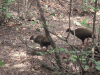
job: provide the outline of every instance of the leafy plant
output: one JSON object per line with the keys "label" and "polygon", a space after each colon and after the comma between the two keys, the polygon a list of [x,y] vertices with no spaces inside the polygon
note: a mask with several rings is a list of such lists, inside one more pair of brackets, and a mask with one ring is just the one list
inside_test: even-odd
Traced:
{"label": "leafy plant", "polygon": [[36,52],[36,54],[45,55],[41,52]]}
{"label": "leafy plant", "polygon": [[61,75],[63,73],[61,72],[55,71],[54,73],[58,75]]}
{"label": "leafy plant", "polygon": [[44,54],[51,53],[51,54],[57,51],[53,50],[46,50],[48,51]]}
{"label": "leafy plant", "polygon": [[54,14],[52,14],[54,13],[50,14],[50,17],[53,18]]}
{"label": "leafy plant", "polygon": [[75,55],[73,55],[70,57],[71,61],[76,62],[77,58],[77,56]]}
{"label": "leafy plant", "polygon": [[95,61],[96,67],[96,69],[100,71],[100,61],[96,62]]}
{"label": "leafy plant", "polygon": [[86,20],[88,19],[86,17],[84,20],[83,18],[82,25],[85,25]]}
{"label": "leafy plant", "polygon": [[33,26],[36,22],[37,21],[31,21],[31,23]]}
{"label": "leafy plant", "polygon": [[89,69],[89,66],[86,65],[84,68],[85,69]]}
{"label": "leafy plant", "polygon": [[1,60],[0,62],[0,66],[3,66],[4,64]]}

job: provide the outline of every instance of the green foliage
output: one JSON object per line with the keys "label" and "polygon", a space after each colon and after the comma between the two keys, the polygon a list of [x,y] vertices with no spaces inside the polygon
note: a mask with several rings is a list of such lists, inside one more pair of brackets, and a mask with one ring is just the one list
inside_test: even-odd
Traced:
{"label": "green foliage", "polygon": [[71,61],[76,62],[77,60],[77,56],[75,55],[73,55],[70,57]]}
{"label": "green foliage", "polygon": [[66,48],[64,49],[65,48],[60,48],[61,51],[66,51],[67,49]]}
{"label": "green foliage", "polygon": [[41,52],[36,52],[36,54],[43,55],[45,55]]}
{"label": "green foliage", "polygon": [[60,50],[61,51],[65,53],[69,53],[69,51],[65,48],[59,48]]}
{"label": "green foliage", "polygon": [[50,17],[53,18],[54,14],[50,14]]}
{"label": "green foliage", "polygon": [[50,27],[54,27],[54,23],[53,25],[50,25]]}
{"label": "green foliage", "polygon": [[89,69],[89,66],[85,66],[84,69]]}
{"label": "green foliage", "polygon": [[10,18],[12,17],[11,13],[6,13],[7,17]]}
{"label": "green foliage", "polygon": [[55,71],[54,73],[58,75],[61,75],[63,73],[61,72]]}
{"label": "green foliage", "polygon": [[88,19],[86,17],[84,20],[83,18],[82,25],[85,25],[86,20]]}
{"label": "green foliage", "polygon": [[92,3],[96,2],[94,1],[96,0],[91,0]]}
{"label": "green foliage", "polygon": [[100,66],[100,61],[98,62],[94,63],[99,66]]}
{"label": "green foliage", "polygon": [[95,61],[96,67],[96,69],[100,71],[100,61],[96,62]]}
{"label": "green foliage", "polygon": [[100,33],[100,27],[95,27],[97,28],[97,32]]}
{"label": "green foliage", "polygon": [[54,12],[56,11],[48,7],[48,5],[46,5],[46,8],[47,12]]}
{"label": "green foliage", "polygon": [[15,6],[16,4],[16,0],[8,0],[0,2],[0,11],[4,12],[2,13],[6,15],[7,15],[8,18],[11,18],[13,16],[11,14],[6,12],[6,10],[10,9],[9,8],[9,5],[13,2],[15,2]]}
{"label": "green foliage", "polygon": [[69,61],[66,59],[64,59],[64,61]]}
{"label": "green foliage", "polygon": [[3,66],[4,64],[1,60],[0,62],[0,66]]}
{"label": "green foliage", "polygon": [[46,25],[48,25],[48,22],[46,22]]}
{"label": "green foliage", "polygon": [[87,25],[88,29],[90,26],[88,23]]}
{"label": "green foliage", "polygon": [[28,47],[35,48],[33,46],[27,45]]}
{"label": "green foliage", "polygon": [[4,5],[9,5],[13,2],[15,2],[15,6],[16,4],[16,0],[8,0],[6,1],[1,2],[3,3],[0,2],[1,5],[0,6],[1,7],[3,8],[0,8],[0,10],[5,11],[9,9],[9,7]]}
{"label": "green foliage", "polygon": [[19,30],[16,26],[16,31],[18,31]]}
{"label": "green foliage", "polygon": [[31,23],[33,26],[36,22],[37,21],[31,21]]}
{"label": "green foliage", "polygon": [[70,54],[75,53],[78,51],[71,51],[68,53],[72,53]]}
{"label": "green foliage", "polygon": [[96,66],[96,69],[100,71],[100,66]]}
{"label": "green foliage", "polygon": [[58,51],[54,50],[56,49],[51,49],[53,50],[46,50],[48,51],[44,54],[50,53],[51,54]]}
{"label": "green foliage", "polygon": [[94,63],[96,62],[95,59],[91,58],[90,58],[93,64]]}

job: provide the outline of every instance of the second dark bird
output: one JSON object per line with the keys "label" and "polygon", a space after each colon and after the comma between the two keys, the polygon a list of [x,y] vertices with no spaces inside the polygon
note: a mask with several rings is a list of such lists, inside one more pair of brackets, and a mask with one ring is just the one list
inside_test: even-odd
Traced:
{"label": "second dark bird", "polygon": [[[92,38],[92,32],[89,30],[85,28],[77,28],[75,31],[75,36],[79,38],[81,41],[82,39],[82,43],[79,48],[81,48],[81,47],[84,43],[84,41],[87,37],[87,40],[86,45],[88,42],[89,38]],[[67,32],[71,32],[72,35],[74,35],[74,31],[68,28],[66,31]],[[95,36],[94,34],[94,38],[97,38]]]}
{"label": "second dark bird", "polygon": [[32,36],[31,35],[30,40],[32,40],[36,43],[40,44],[41,48],[44,46],[45,46],[47,50],[48,48],[48,46],[51,45],[49,41],[48,40],[45,35],[39,34],[41,35],[39,35],[34,38],[34,36]]}

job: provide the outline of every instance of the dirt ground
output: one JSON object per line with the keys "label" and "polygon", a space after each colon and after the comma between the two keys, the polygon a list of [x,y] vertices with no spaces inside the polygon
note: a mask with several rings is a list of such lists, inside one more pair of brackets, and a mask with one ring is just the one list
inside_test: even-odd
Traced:
{"label": "dirt ground", "polygon": [[[46,52],[45,47],[42,51],[39,46],[39,45],[29,40],[31,35],[33,35],[35,36],[39,34],[45,34],[44,30],[40,21],[39,20],[40,18],[38,12],[39,14],[38,8],[37,10],[36,4],[34,1],[29,11],[30,12],[32,13],[32,18],[37,22],[33,24],[32,25],[31,21],[28,21],[29,18],[26,18],[26,20],[21,20],[23,19],[18,20],[23,24],[19,25],[16,25],[12,23],[16,20],[10,20],[10,22],[1,26],[0,27],[0,61],[4,62],[5,64],[4,66],[0,67],[0,75],[59,75],[48,69],[44,67],[43,68],[43,63],[46,63],[51,65],[50,62],[51,62],[55,63],[54,58],[54,53],[51,54],[49,53],[42,55],[37,54],[36,52]],[[60,5],[58,1],[52,0],[48,1],[44,1],[40,0],[42,1],[40,2],[44,11],[44,15],[46,19],[48,26],[49,30],[57,34],[62,38],[67,37],[68,33],[65,32],[68,27],[69,27],[68,23],[69,23],[68,17],[69,11],[69,0],[60,0],[64,5],[66,8],[66,9],[62,6]],[[92,12],[87,14],[87,12],[83,17],[81,14],[81,10],[80,5],[81,7],[81,2],[80,2],[73,0],[72,4],[73,4],[72,8],[74,9],[74,8],[78,10],[77,12],[73,10],[72,12],[73,14],[71,17],[71,27],[73,27],[75,29],[81,27],[85,27],[87,26],[82,26],[82,24],[81,24],[84,18],[87,18],[86,24],[88,24],[91,26],[87,29],[92,30],[93,16]],[[70,50],[69,45],[68,45],[63,41],[57,38],[55,35],[51,34],[50,34],[53,39],[55,42],[58,50],[60,50],[60,48],[62,48]],[[68,39],[68,43],[72,45],[76,45],[77,48],[81,43],[82,43],[80,39],[76,38],[76,43],[74,37],[71,33]],[[98,11],[97,14],[96,26],[95,35],[98,36],[97,34],[98,34],[97,27],[99,27],[99,21],[100,11]],[[13,15],[16,16],[16,12],[18,15],[17,9],[17,5],[15,8],[12,3],[12,6],[10,6],[10,10]],[[71,64],[66,62],[63,62],[63,56],[67,54],[64,53],[59,53],[61,54],[60,56],[62,60],[63,65],[67,67],[70,67]],[[74,66],[72,70],[69,70],[74,73],[76,71]],[[95,40],[96,44],[98,41],[98,37]],[[100,73],[98,70],[96,75],[99,75]],[[85,45],[87,47],[85,44],[83,47],[82,45],[82,51]],[[93,41],[90,38],[89,42]],[[90,44],[87,46],[89,47],[92,45]],[[22,0],[20,3],[20,6],[22,6],[21,4]],[[49,48],[49,50],[52,50],[52,48]],[[78,69],[79,69],[78,65],[77,68]],[[87,74],[85,75],[89,75],[91,74]],[[51,15],[53,14],[54,16]],[[47,7],[48,5],[48,9]],[[31,16],[27,16],[29,17]],[[66,55],[68,56],[70,55]],[[66,57],[68,58],[70,57]],[[72,65],[73,67],[73,64]]]}

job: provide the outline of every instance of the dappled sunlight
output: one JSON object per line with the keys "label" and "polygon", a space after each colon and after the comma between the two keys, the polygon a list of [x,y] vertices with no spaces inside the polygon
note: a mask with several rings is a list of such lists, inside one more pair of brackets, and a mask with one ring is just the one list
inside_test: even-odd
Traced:
{"label": "dappled sunlight", "polygon": [[15,68],[24,68],[24,69],[28,67],[30,66],[28,65],[32,65],[31,64],[27,62],[27,64],[22,63],[20,64],[16,64],[12,67]]}
{"label": "dappled sunlight", "polygon": [[10,56],[12,60],[20,60],[28,58],[28,54],[27,56],[26,51],[21,50],[19,51],[14,51],[16,52],[12,51],[9,55]]}
{"label": "dappled sunlight", "polygon": [[80,70],[79,66],[74,64],[72,62],[68,65],[69,67],[72,71],[76,72]]}
{"label": "dappled sunlight", "polygon": [[34,57],[33,55],[33,58],[41,60],[43,60],[43,56],[39,56],[35,55]]}

